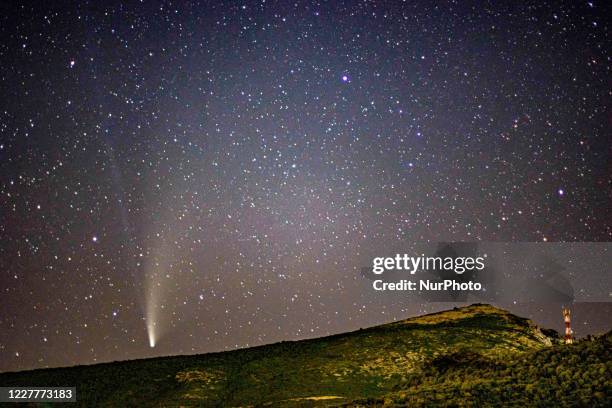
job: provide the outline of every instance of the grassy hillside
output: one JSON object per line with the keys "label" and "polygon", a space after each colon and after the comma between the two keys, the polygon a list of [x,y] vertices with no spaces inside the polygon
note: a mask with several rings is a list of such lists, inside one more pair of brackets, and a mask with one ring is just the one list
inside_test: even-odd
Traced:
{"label": "grassy hillside", "polygon": [[473,305],[468,307],[432,314],[336,336],[296,342],[286,342],[229,352],[192,356],[160,358],[60,369],[48,369],[25,372],[0,374],[0,385],[76,386],[79,404],[83,406],[236,406],[258,405],[287,406],[420,405],[438,404],[475,406],[490,405],[560,405],[609,406],[612,402],[610,344],[610,335],[568,346],[558,344],[558,338],[546,335],[530,321],[488,305]]}

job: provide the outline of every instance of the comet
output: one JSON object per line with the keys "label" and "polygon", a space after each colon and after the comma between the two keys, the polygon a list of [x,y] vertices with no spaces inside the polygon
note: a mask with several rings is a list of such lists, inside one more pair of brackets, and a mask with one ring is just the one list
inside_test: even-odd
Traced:
{"label": "comet", "polygon": [[167,214],[165,218],[167,221],[156,227],[150,234],[157,237],[153,244],[150,257],[146,258],[144,270],[145,308],[145,322],[149,345],[151,349],[155,347],[170,328],[170,319],[169,296],[172,288],[176,288],[177,281],[180,277],[179,261],[181,256],[180,248],[176,244],[178,231],[183,232],[186,227],[173,220],[171,215]]}
{"label": "comet", "polygon": [[156,343],[155,332],[155,325],[153,324],[148,324],[147,326],[147,330],[149,342],[149,344],[151,348],[154,348]]}

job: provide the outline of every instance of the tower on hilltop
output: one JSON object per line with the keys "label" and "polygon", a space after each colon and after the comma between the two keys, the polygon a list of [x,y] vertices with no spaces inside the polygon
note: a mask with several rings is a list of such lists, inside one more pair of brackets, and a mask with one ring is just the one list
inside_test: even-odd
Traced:
{"label": "tower on hilltop", "polygon": [[565,324],[565,335],[564,340],[565,344],[569,344],[573,343],[571,324],[571,316],[570,309],[563,306],[562,311],[563,315]]}

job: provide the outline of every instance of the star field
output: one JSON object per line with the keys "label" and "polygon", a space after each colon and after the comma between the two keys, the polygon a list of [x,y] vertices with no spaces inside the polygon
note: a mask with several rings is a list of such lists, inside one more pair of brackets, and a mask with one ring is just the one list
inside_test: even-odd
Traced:
{"label": "star field", "polygon": [[[200,353],[346,331],[437,309],[435,304],[372,297],[359,271],[376,254],[415,241],[610,241],[610,74],[609,5],[600,1],[478,2],[254,2],[78,2],[73,4],[16,2],[0,6],[0,97],[0,367],[2,371],[186,353]],[[164,333],[155,349],[149,348],[145,318],[151,291]],[[528,312],[549,320],[545,310]]]}

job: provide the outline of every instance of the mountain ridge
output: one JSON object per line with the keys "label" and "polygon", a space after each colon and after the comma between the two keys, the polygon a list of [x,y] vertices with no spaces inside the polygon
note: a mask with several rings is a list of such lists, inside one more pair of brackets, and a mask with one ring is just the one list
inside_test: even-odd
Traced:
{"label": "mountain ridge", "polygon": [[209,356],[246,350],[251,350],[268,347],[280,344],[291,343],[297,343],[321,340],[340,336],[344,336],[388,326],[415,323],[425,323],[420,320],[426,318],[468,308],[485,307],[527,322],[535,328],[543,332],[555,332],[550,335],[542,334],[547,338],[559,340],[558,333],[552,329],[542,329],[530,319],[517,316],[504,309],[484,303],[473,303],[468,306],[456,307],[451,309],[428,313],[399,320],[379,324],[365,328],[361,328],[345,332],[336,333],[324,336],[308,338],[296,340],[282,340],[272,343],[268,343],[259,345],[228,350],[213,351],[204,353],[186,354],[175,354],[159,356],[120,360],[116,360],[68,366],[46,367],[13,371],[0,372],[0,376],[4,374],[13,374],[45,370],[68,369],[82,367],[91,367],[112,364],[116,364],[161,359],[187,357]]}
{"label": "mountain ridge", "polygon": [[[601,378],[607,379],[610,373],[609,336],[603,336],[596,341],[567,346],[561,344],[555,332],[541,329],[530,320],[486,304],[475,304],[468,306],[414,317],[354,331],[319,338],[283,342],[237,350],[196,355],[161,357],[65,368],[45,369],[0,374],[0,385],[66,386],[77,385],[77,404],[111,406],[311,406],[392,405],[396,404],[427,405],[443,397],[447,401],[473,399],[481,404],[500,403],[495,394],[517,399],[535,384],[538,392],[548,387],[542,401],[552,401],[549,391],[557,392],[558,384],[540,384],[540,377],[534,375],[541,369],[548,368],[548,359],[541,362],[539,367],[531,367],[531,359],[538,360],[550,354],[560,366],[565,357],[573,361],[574,351],[583,357],[586,378],[591,378],[591,370],[597,372],[583,398],[594,397],[589,402],[594,406],[609,394],[600,382]],[[512,378],[521,378],[516,389],[499,376],[502,371]]]}

